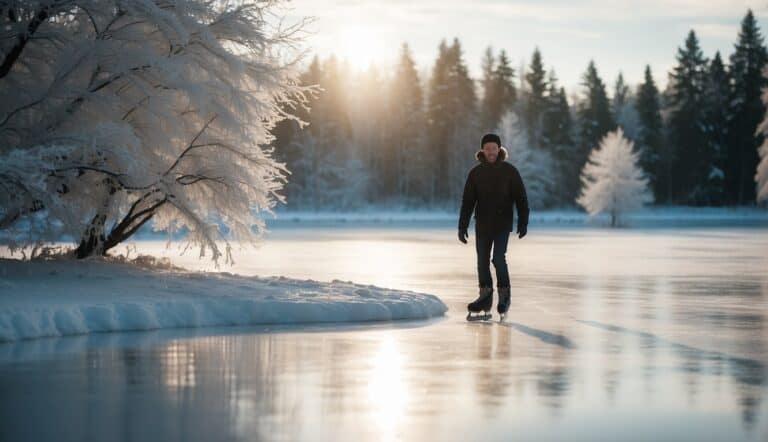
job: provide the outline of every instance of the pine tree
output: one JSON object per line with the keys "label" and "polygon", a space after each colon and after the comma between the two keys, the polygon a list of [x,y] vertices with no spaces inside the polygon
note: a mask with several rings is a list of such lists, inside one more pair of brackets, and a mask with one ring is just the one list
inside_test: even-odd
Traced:
{"label": "pine tree", "polygon": [[334,54],[321,62],[320,74],[321,78],[320,84],[323,90],[311,114],[309,130],[312,138],[305,137],[300,140],[301,144],[317,150],[314,156],[317,161],[312,169],[307,169],[313,176],[308,179],[315,184],[317,197],[312,203],[313,208],[339,208],[343,205],[349,207],[353,205],[350,194],[355,193],[361,198],[365,197],[365,185],[350,182],[351,174],[345,170],[348,164],[353,164],[356,160],[360,160],[360,149],[353,149],[353,134],[350,107],[353,104],[349,98],[350,75],[348,64],[339,62]]}
{"label": "pine tree", "polygon": [[705,191],[707,204],[722,204],[726,198],[724,181],[726,166],[727,126],[728,126],[727,111],[730,92],[730,85],[729,76],[722,61],[720,53],[716,52],[708,68],[704,99],[705,103],[704,115],[706,140],[709,144],[707,151],[711,156]]}
{"label": "pine tree", "polygon": [[614,85],[614,93],[612,102],[612,106],[614,114],[621,110],[624,106],[628,104],[630,92],[629,86],[627,86],[624,80],[622,72],[619,72],[616,81]]}
{"label": "pine tree", "polygon": [[763,111],[763,104],[760,100],[761,89],[767,86],[768,82],[762,74],[768,55],[759,29],[752,11],[749,9],[743,20],[734,52],[730,57],[730,73],[733,83],[730,100],[728,138],[728,164],[726,170],[727,189],[732,203],[745,204],[755,200],[755,191],[752,174],[758,162],[757,147],[762,144],[764,137],[761,133],[755,134],[755,128],[760,121]]}
{"label": "pine tree", "polygon": [[317,129],[322,130],[321,134],[315,132],[315,136],[319,136],[319,142],[326,146],[339,146],[351,138],[352,130],[349,114],[347,91],[346,87],[348,70],[344,66],[340,66],[336,55],[332,55],[322,63],[322,70],[321,85],[324,91],[317,102],[313,120]]}
{"label": "pine tree", "polygon": [[[354,83],[347,86],[350,90],[349,116],[352,127],[352,134],[351,146],[355,146],[347,153],[344,163],[358,160],[367,174],[365,181],[371,185],[367,188],[360,183],[356,183],[352,188],[347,188],[346,193],[353,194],[370,201],[376,199],[382,203],[400,196],[399,181],[403,176],[400,166],[400,149],[389,141],[388,119],[391,115],[387,108],[388,98],[393,91],[387,89],[391,84],[378,69],[375,64],[371,64],[366,71],[356,74]],[[352,194],[345,199],[349,204],[353,204],[355,199]]]}
{"label": "pine tree", "polygon": [[620,221],[620,216],[624,213],[641,207],[645,204],[653,202],[653,198],[648,188],[648,182],[638,164],[638,154],[633,151],[633,142],[625,138],[621,127],[605,135],[599,146],[590,153],[589,160],[584,166],[581,178],[583,186],[577,202],[592,216],[602,212],[609,212],[611,219],[611,226],[616,226]]}
{"label": "pine tree", "polygon": [[429,157],[424,134],[424,110],[423,95],[419,78],[409,47],[404,43],[402,47],[399,61],[392,84],[388,109],[388,142],[397,153],[397,168],[396,175],[398,179],[397,192],[405,198],[406,203],[424,203],[422,199],[426,192],[428,172],[432,158]]}
{"label": "pine tree", "polygon": [[483,98],[481,104],[481,123],[483,130],[489,130],[495,126],[497,117],[499,100],[495,75],[496,62],[492,47],[488,46],[485,51],[481,63],[482,78],[481,83],[483,91]]}
{"label": "pine tree", "polygon": [[[293,110],[302,120],[308,122],[308,126],[302,127],[294,120],[282,120],[271,133],[275,136],[274,146],[276,159],[285,163],[287,168],[291,171],[291,179],[286,183],[285,192],[287,207],[294,208],[305,207],[308,200],[309,190],[313,191],[317,188],[309,183],[311,171],[315,169],[314,159],[317,154],[317,143],[311,133],[317,120],[314,110],[317,102],[322,92],[309,97],[305,106],[300,106]],[[300,84],[305,87],[318,86],[322,80],[322,73],[319,57],[315,55],[307,69],[300,77]]]}
{"label": "pine tree", "polygon": [[498,59],[495,72],[496,90],[500,97],[500,107],[497,122],[504,113],[515,108],[517,101],[517,90],[515,84],[515,72],[511,65],[507,54],[505,50],[501,50]]}
{"label": "pine tree", "polygon": [[656,201],[661,202],[665,200],[667,186],[666,182],[667,176],[665,172],[667,169],[664,165],[666,150],[664,146],[664,133],[659,92],[652,75],[650,66],[646,64],[643,83],[638,87],[636,107],[640,124],[639,139],[640,164],[646,173]]}
{"label": "pine tree", "polygon": [[619,71],[614,87],[613,97],[611,101],[611,108],[616,124],[621,127],[624,132],[625,136],[634,141],[638,138],[640,127],[639,117],[633,104],[635,99],[624,79],[623,74]]}
{"label": "pine tree", "polygon": [[554,70],[551,70],[548,77],[548,88],[546,98],[546,104],[542,119],[542,146],[546,149],[554,152],[556,146],[572,144],[572,121],[570,110],[564,88],[560,87]]}
{"label": "pine tree", "polygon": [[546,105],[546,99],[545,95],[547,86],[545,81],[546,73],[544,68],[540,51],[537,47],[533,53],[528,72],[524,75],[527,84],[525,105],[524,112],[524,119],[526,130],[529,135],[530,142],[536,147],[541,147],[541,121]]}
{"label": "pine tree", "polygon": [[430,189],[430,201],[434,204],[455,203],[459,197],[467,167],[473,159],[466,146],[475,144],[477,122],[473,118],[476,105],[474,86],[462,57],[462,50],[458,39],[454,39],[453,44],[449,47],[444,40],[440,43],[438,57],[434,65],[429,87],[428,121],[429,145],[435,148],[433,174]]}
{"label": "pine tree", "polygon": [[554,174],[555,204],[572,203],[575,193],[574,189],[578,189],[578,178],[581,166],[574,166],[577,162],[572,134],[573,126],[570,108],[564,88],[558,86],[555,72],[553,70],[549,73],[546,111],[543,116],[542,130],[544,151],[548,152],[554,159]]}
{"label": "pine tree", "polygon": [[517,92],[514,83],[515,72],[511,66],[506,51],[502,50],[499,55],[498,60],[494,59],[490,46],[486,51],[482,62],[483,78],[482,83],[484,90],[481,117],[481,129],[486,132],[494,130],[499,124],[502,114],[515,106]]}
{"label": "pine tree", "polygon": [[458,38],[454,38],[451,48],[451,71],[453,80],[455,105],[454,124],[452,129],[450,167],[447,171],[448,177],[444,182],[447,189],[448,203],[455,206],[460,200],[467,170],[475,162],[474,149],[468,151],[465,146],[472,146],[476,141],[478,123],[476,115],[477,100],[474,80],[470,77],[468,68],[463,58],[463,50]]}
{"label": "pine tree", "polygon": [[712,157],[704,128],[704,91],[706,83],[707,62],[702,53],[695,32],[691,29],[683,47],[678,49],[677,63],[670,75],[666,103],[669,114],[669,142],[672,151],[667,183],[668,201],[680,203],[699,204],[706,202],[705,184],[709,174]]}
{"label": "pine tree", "polygon": [[610,110],[610,106],[604,83],[598,74],[594,62],[590,61],[587,70],[584,74],[582,84],[584,88],[584,99],[580,104],[577,113],[579,121],[578,126],[579,134],[579,148],[576,152],[574,168],[582,168],[593,146],[597,145],[604,135],[615,128],[615,123]]}

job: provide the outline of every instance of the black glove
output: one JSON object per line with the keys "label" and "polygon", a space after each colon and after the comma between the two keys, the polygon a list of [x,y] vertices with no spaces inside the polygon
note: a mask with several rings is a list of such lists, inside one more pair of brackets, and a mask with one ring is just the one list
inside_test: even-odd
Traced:
{"label": "black glove", "polygon": [[468,234],[467,229],[459,229],[458,235],[459,241],[460,241],[465,244],[467,243]]}
{"label": "black glove", "polygon": [[521,226],[518,226],[517,231],[519,238],[522,239],[527,233],[527,226],[525,225]]}

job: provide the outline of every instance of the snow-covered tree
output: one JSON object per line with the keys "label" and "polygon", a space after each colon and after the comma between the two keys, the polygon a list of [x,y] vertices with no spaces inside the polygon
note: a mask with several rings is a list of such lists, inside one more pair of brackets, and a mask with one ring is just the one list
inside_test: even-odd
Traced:
{"label": "snow-covered tree", "polygon": [[[756,198],[758,203],[763,202],[768,203],[768,137],[765,137],[763,142],[758,150],[760,160],[758,164],[754,178],[756,182]],[[762,121],[757,128],[756,133],[768,134],[768,113],[765,113]],[[768,108],[768,88],[762,89],[761,99],[764,105]],[[768,77],[768,68],[763,69],[763,75]]]}
{"label": "snow-covered tree", "polygon": [[553,191],[555,183],[554,175],[555,163],[550,152],[544,149],[532,148],[530,140],[523,124],[514,111],[509,111],[503,115],[498,132],[509,155],[508,161],[518,169],[524,181],[529,202],[532,208],[546,207],[552,204],[556,195]]}
{"label": "snow-covered tree", "polygon": [[757,201],[768,201],[768,142],[764,142],[760,149],[760,154],[761,160],[757,167],[757,172],[755,177],[757,184]]}
{"label": "snow-covered tree", "polygon": [[152,219],[155,230],[185,229],[189,243],[198,246],[203,257],[209,249],[214,260],[223,256],[231,262],[230,241],[256,241],[265,227],[259,213],[275,207],[288,170],[272,158],[270,128],[286,117],[304,123],[289,110],[302,107],[317,88],[297,84],[297,67],[304,54],[299,48],[306,19],[286,26],[278,1],[139,0],[0,0],[0,169],[0,230],[10,231],[15,246],[70,237],[77,240],[76,257],[104,254]]}
{"label": "snow-covered tree", "polygon": [[602,212],[608,212],[611,217],[611,226],[616,226],[622,213],[642,207],[642,205],[653,201],[653,197],[648,188],[648,182],[638,164],[638,154],[633,151],[633,142],[625,138],[621,127],[605,135],[599,146],[590,153],[589,159],[583,169],[581,178],[583,187],[577,202],[592,216]]}

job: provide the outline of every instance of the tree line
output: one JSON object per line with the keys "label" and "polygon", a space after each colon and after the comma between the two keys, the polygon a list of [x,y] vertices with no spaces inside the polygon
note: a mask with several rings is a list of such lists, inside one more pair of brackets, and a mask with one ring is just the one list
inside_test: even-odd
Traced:
{"label": "tree line", "polygon": [[288,109],[310,124],[303,128],[294,120],[285,120],[273,128],[275,155],[292,172],[284,191],[289,209],[346,209],[370,205],[398,207],[456,207],[466,173],[476,162],[474,154],[484,132],[498,132],[531,190],[531,205],[537,208],[573,206],[581,188],[580,175],[591,151],[607,133],[620,128],[633,145],[656,204],[713,205],[747,205],[756,203],[755,175],[764,134],[755,131],[766,114],[760,91],[767,85],[763,70],[768,59],[768,51],[751,9],[744,17],[732,52],[726,58],[717,51],[710,59],[702,51],[695,30],[691,30],[678,50],[665,90],[659,90],[650,65],[645,65],[643,81],[634,87],[626,83],[621,72],[609,88],[603,80],[594,61],[588,61],[577,95],[568,97],[553,68],[546,69],[542,52],[536,47],[526,65],[514,68],[506,51],[488,48],[483,55],[480,79],[470,77],[459,39],[441,41],[432,67],[426,76],[418,71],[407,43],[402,45],[396,65],[388,73],[372,66],[367,72],[356,74],[334,56],[322,60],[316,55],[300,78],[302,85],[318,85],[324,90],[301,109]]}

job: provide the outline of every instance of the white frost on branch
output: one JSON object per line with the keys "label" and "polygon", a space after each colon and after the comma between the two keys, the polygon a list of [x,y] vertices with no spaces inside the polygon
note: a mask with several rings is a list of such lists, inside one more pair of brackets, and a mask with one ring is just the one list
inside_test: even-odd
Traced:
{"label": "white frost on branch", "polygon": [[286,26],[277,1],[136,0],[24,1],[0,0],[0,64],[0,228],[24,244],[68,238],[97,240],[89,254],[103,253],[151,219],[155,229],[185,229],[189,243],[200,247],[201,257],[210,249],[212,258],[231,260],[229,241],[255,242],[265,227],[259,212],[271,213],[289,172],[272,158],[270,129],[280,120],[289,118],[306,125],[292,114],[318,89],[298,84],[299,62],[305,55],[299,46],[307,19]]}
{"label": "white frost on branch", "polygon": [[602,212],[608,212],[611,216],[611,225],[615,226],[619,221],[620,215],[625,212],[640,208],[645,204],[653,202],[653,197],[648,188],[648,181],[638,164],[638,154],[633,151],[633,143],[624,137],[623,130],[619,128],[604,136],[597,148],[592,150],[581,174],[582,187],[581,194],[577,199],[577,203],[583,207],[592,216]]}

